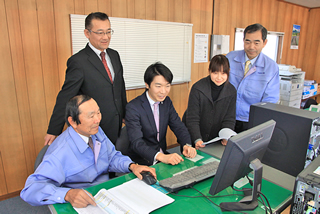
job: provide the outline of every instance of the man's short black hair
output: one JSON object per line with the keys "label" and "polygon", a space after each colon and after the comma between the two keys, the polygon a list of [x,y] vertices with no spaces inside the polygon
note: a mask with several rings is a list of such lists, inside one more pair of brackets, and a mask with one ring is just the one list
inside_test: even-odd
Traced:
{"label": "man's short black hair", "polygon": [[253,33],[257,31],[261,31],[262,35],[262,38],[263,42],[266,40],[267,36],[267,29],[265,27],[258,23],[254,24],[253,24],[246,27],[244,33],[244,40],[246,36],[246,33]]}
{"label": "man's short black hair", "polygon": [[222,72],[227,74],[229,77],[229,72],[230,68],[229,61],[227,57],[221,54],[217,55],[215,55],[211,60],[209,66],[209,72],[220,72],[221,70],[221,65],[222,67]]}
{"label": "man's short black hair", "polygon": [[86,17],[85,22],[85,29],[86,29],[90,30],[92,26],[91,27],[92,23],[93,18],[94,19],[103,20],[101,21],[109,20],[109,18],[107,14],[100,12],[93,12],[95,13],[91,13]]}
{"label": "man's short black hair", "polygon": [[160,62],[156,62],[148,67],[145,72],[144,77],[144,81],[147,85],[151,86],[150,85],[153,80],[155,76],[160,75],[164,77],[167,82],[171,84],[173,79],[173,75],[169,68],[165,66],[165,65]]}
{"label": "man's short black hair", "polygon": [[66,106],[65,116],[65,120],[68,126],[70,126],[71,125],[68,120],[68,117],[71,116],[73,121],[77,123],[75,124],[79,124],[81,123],[79,119],[79,114],[81,113],[79,110],[79,106],[85,102],[93,98],[89,97],[91,96],[85,95],[77,95],[69,100]]}

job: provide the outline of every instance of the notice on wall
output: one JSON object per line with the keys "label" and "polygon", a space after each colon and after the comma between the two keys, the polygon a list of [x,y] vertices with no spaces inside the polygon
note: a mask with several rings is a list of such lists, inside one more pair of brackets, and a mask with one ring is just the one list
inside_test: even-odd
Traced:
{"label": "notice on wall", "polygon": [[300,25],[296,25],[294,24],[293,26],[292,35],[290,47],[290,49],[298,49],[299,42],[300,30]]}
{"label": "notice on wall", "polygon": [[207,34],[198,34],[196,33],[194,38],[194,63],[197,63],[208,62],[208,41],[209,35]]}

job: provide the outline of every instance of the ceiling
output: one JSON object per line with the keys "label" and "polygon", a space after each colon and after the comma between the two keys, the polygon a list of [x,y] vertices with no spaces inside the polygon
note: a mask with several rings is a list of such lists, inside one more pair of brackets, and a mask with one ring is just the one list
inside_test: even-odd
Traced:
{"label": "ceiling", "polygon": [[320,0],[283,0],[286,2],[295,4],[303,6],[309,8],[320,8]]}

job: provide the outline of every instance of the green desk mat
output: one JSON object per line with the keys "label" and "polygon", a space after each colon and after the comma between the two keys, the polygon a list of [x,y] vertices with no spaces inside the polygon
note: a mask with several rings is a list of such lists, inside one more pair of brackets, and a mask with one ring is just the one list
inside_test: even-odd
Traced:
{"label": "green desk mat", "polygon": [[[173,194],[169,194],[169,196],[176,200],[172,203],[152,212],[153,214],[164,213],[222,213],[219,207],[213,204],[204,197],[195,198],[178,196]],[[290,191],[277,185],[263,179],[262,184],[262,192],[267,198],[273,210],[279,209],[292,195],[292,191]],[[179,164],[174,166],[161,163],[152,166],[156,169],[158,181],[171,176],[176,173],[185,170],[194,166],[198,166],[202,164],[202,162],[212,158],[212,157],[205,153],[198,150],[198,155],[205,157],[197,162],[196,163],[187,159]],[[211,200],[215,203],[240,201],[243,197],[241,193],[240,194],[229,187],[214,196],[214,197],[209,194],[209,190],[212,184],[213,178],[211,178],[194,185],[194,188],[206,195],[211,196]],[[94,195],[102,188],[109,189],[132,179],[137,178],[132,172],[92,187],[87,188],[85,189]],[[64,204],[54,204],[53,206],[58,214],[77,213],[69,203]],[[178,195],[191,196],[201,196],[198,192],[193,189],[183,189],[178,192]],[[244,211],[247,213],[265,213],[265,211],[262,203],[259,203],[259,206],[253,211]],[[244,187],[251,187],[248,183]],[[231,212],[223,212],[226,213],[233,213]]]}

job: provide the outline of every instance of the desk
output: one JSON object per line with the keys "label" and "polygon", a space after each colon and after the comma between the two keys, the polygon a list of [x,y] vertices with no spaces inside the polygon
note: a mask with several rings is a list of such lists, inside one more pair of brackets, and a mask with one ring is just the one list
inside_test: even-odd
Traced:
{"label": "desk", "polygon": [[[181,197],[173,194],[168,195],[176,200],[174,202],[153,212],[154,214],[167,213],[222,213],[219,207],[215,206],[204,197],[196,198]],[[284,188],[278,186],[266,180],[262,180],[262,191],[267,197],[272,208],[275,210],[281,209],[286,201],[291,198],[292,192]],[[173,166],[160,163],[152,167],[156,169],[158,180],[160,180],[169,177],[176,173],[192,167],[201,165],[202,161],[206,160],[213,157],[203,152],[198,151],[198,154],[204,157],[204,158],[195,163],[189,160],[185,159],[185,161],[177,165]],[[85,189],[94,195],[102,188],[108,189],[121,184],[136,177],[134,174],[130,173],[103,183],[96,186]],[[50,205],[50,209],[58,214],[77,213],[68,202],[65,204],[58,204]],[[194,185],[194,188],[206,195],[210,195],[209,192],[213,179],[211,178]],[[233,201],[238,201],[242,199],[242,196],[227,196],[223,197],[210,198],[216,203],[219,204],[222,202]],[[184,189],[179,191],[178,195],[195,196],[200,196],[199,193],[192,189]],[[236,192],[229,187],[218,194],[220,196],[225,195],[236,194]],[[263,205],[259,202],[259,207],[253,211],[245,211],[248,213],[266,213],[261,207]],[[248,183],[245,187],[250,187]],[[229,214],[233,212],[225,212]]]}
{"label": "desk", "polygon": [[[271,167],[264,164],[263,165],[263,177],[264,179],[276,184],[291,191],[293,191],[295,183],[295,177],[276,169]],[[219,143],[212,143],[207,145],[203,148],[200,148],[200,151],[204,152],[219,159],[221,159],[225,146]]]}

